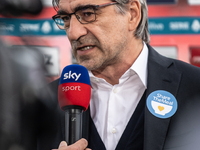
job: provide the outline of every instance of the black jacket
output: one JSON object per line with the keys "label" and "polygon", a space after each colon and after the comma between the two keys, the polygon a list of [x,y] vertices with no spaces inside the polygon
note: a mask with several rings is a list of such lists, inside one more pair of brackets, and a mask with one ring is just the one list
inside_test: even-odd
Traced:
{"label": "black jacket", "polygon": [[[144,133],[143,142],[143,150],[182,150],[199,149],[200,145],[199,139],[200,139],[200,97],[200,69],[196,67],[178,60],[167,58],[157,53],[151,46],[147,45],[149,50],[148,63],[148,71],[147,88],[144,100],[145,102],[149,94],[157,90],[163,90],[168,92],[172,94],[176,98],[178,106],[175,114],[171,117],[165,119],[159,118],[153,115],[148,109],[144,101],[144,120],[143,124],[144,126],[143,135]],[[57,148],[61,140],[65,140],[64,135],[64,112],[62,112],[57,104],[56,109],[56,119],[53,119],[54,118],[47,115],[48,118],[57,123],[51,123],[55,125],[56,132],[52,132],[47,130],[42,131],[38,139],[38,150],[45,150],[55,148]],[[98,133],[90,135],[91,127],[93,127],[96,131],[95,126],[91,126],[92,123],[88,112],[85,112],[83,122],[83,136],[87,139],[98,139],[97,143],[100,143],[99,147],[103,147],[100,139]],[[51,88],[52,93],[54,93],[53,101],[57,103],[57,96],[58,84],[59,80],[56,80],[49,85]],[[123,145],[117,144],[122,149],[133,149],[131,148],[127,148],[126,144],[130,144],[130,141],[124,139],[122,140],[128,142],[122,142]],[[89,145],[92,145],[91,140],[89,140]],[[132,129],[129,126],[130,134]],[[122,138],[126,138],[125,136]],[[94,137],[87,137],[92,136]]]}

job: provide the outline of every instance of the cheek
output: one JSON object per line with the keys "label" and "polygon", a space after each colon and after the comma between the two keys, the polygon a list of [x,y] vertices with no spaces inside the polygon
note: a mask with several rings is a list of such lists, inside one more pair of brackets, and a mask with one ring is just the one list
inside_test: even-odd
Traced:
{"label": "cheek", "polygon": [[92,32],[96,35],[94,36],[106,37],[111,34],[116,30],[116,25],[114,24],[116,24],[115,20],[113,20],[109,15],[108,17],[104,17],[99,19],[100,20],[97,20],[90,25],[92,25],[90,29],[94,31]]}
{"label": "cheek", "polygon": [[101,37],[105,37],[103,38],[107,40],[103,40],[107,42],[110,41],[118,41],[120,39],[121,35],[125,36],[128,30],[127,24],[123,18],[123,20],[117,19],[113,19],[105,23],[103,23],[99,26],[100,28],[100,32],[99,32]]}

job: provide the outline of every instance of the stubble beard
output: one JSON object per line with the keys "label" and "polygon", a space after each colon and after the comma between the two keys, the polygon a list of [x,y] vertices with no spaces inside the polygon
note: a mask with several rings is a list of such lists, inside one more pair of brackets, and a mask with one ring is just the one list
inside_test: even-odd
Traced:
{"label": "stubble beard", "polygon": [[92,57],[94,56],[89,56],[85,55],[87,56],[81,56],[79,57],[75,56],[76,59],[78,64],[83,66],[87,68],[88,71],[96,70],[102,67],[102,65],[104,61],[104,59],[99,58],[101,57],[96,56]]}
{"label": "stubble beard", "polygon": [[[89,37],[80,39],[72,44],[72,47],[73,53],[76,59],[77,63],[85,67],[90,71],[96,70],[100,71],[104,70],[107,66],[120,62],[120,55],[121,51],[123,51],[125,45],[127,44],[126,37],[123,38],[123,40],[116,42],[118,43],[113,45],[115,45],[115,48],[112,47],[112,48],[108,46],[109,47],[104,46],[107,44],[100,44],[100,42],[94,37],[93,36]],[[98,49],[97,54],[90,55],[78,56],[76,50],[77,47],[84,44],[84,43],[93,45]],[[106,57],[109,56],[109,58]],[[106,52],[107,54],[104,53]],[[114,51],[116,52],[113,52]]]}
{"label": "stubble beard", "polygon": [[83,66],[87,68],[89,71],[97,69],[100,67],[104,60],[102,58],[98,57],[98,54],[88,55],[78,56],[77,54],[77,50],[76,52],[77,47],[78,47],[85,44],[93,45],[98,49],[98,53],[103,54],[103,51],[101,49],[100,43],[96,38],[92,36],[93,37],[83,37],[76,41],[72,42],[72,49],[74,57],[75,57],[78,64]]}
{"label": "stubble beard", "polygon": [[[85,67],[90,71],[95,71],[93,70],[100,72],[106,68],[107,67],[111,65],[116,63],[116,62],[120,61],[118,55],[119,57],[119,53],[115,53],[115,55],[109,54],[107,53],[108,56],[113,56],[108,58],[107,57],[107,56],[103,54],[105,53],[100,53],[100,55],[96,54],[98,55],[92,56],[87,56],[75,57],[78,63],[79,64]],[[105,50],[103,51],[109,52],[110,49],[108,48],[103,48],[103,50],[99,49],[101,50],[98,51],[102,51]]]}

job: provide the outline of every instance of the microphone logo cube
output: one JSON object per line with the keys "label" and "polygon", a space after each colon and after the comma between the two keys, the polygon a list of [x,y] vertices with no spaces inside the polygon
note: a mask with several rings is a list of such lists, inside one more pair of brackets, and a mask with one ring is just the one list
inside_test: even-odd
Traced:
{"label": "microphone logo cube", "polygon": [[90,80],[88,72],[88,70],[84,67],[80,65],[69,65],[64,68],[62,73],[61,76],[58,89],[58,99],[61,109],[64,109],[68,107],[75,106],[80,106],[84,108],[85,111],[88,108],[90,100],[91,94],[91,89]]}

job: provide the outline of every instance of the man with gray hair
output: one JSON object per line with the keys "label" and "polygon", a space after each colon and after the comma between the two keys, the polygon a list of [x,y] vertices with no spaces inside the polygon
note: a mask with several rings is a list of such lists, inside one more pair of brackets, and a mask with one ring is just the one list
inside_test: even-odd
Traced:
{"label": "man with gray hair", "polygon": [[[150,39],[148,28],[147,5],[145,0],[118,0],[114,1],[106,0],[53,0],[53,4],[57,13],[53,18],[59,28],[65,30],[72,47],[72,51],[76,59],[78,64],[85,66],[89,72],[92,89],[90,104],[89,109],[84,113],[83,122],[83,138],[74,144],[67,146],[67,142],[61,142],[59,148],[61,150],[83,149],[104,150],[162,150],[166,149],[171,150],[176,150],[197,149],[196,144],[200,144],[195,141],[199,128],[198,122],[197,109],[200,103],[200,81],[198,77],[200,74],[200,69],[180,61],[167,58],[160,55],[149,45]],[[58,87],[58,79],[49,85],[56,91]],[[55,141],[66,139],[60,134],[60,138],[57,136]],[[192,124],[191,117],[197,122]],[[60,129],[65,129],[62,125]]]}

